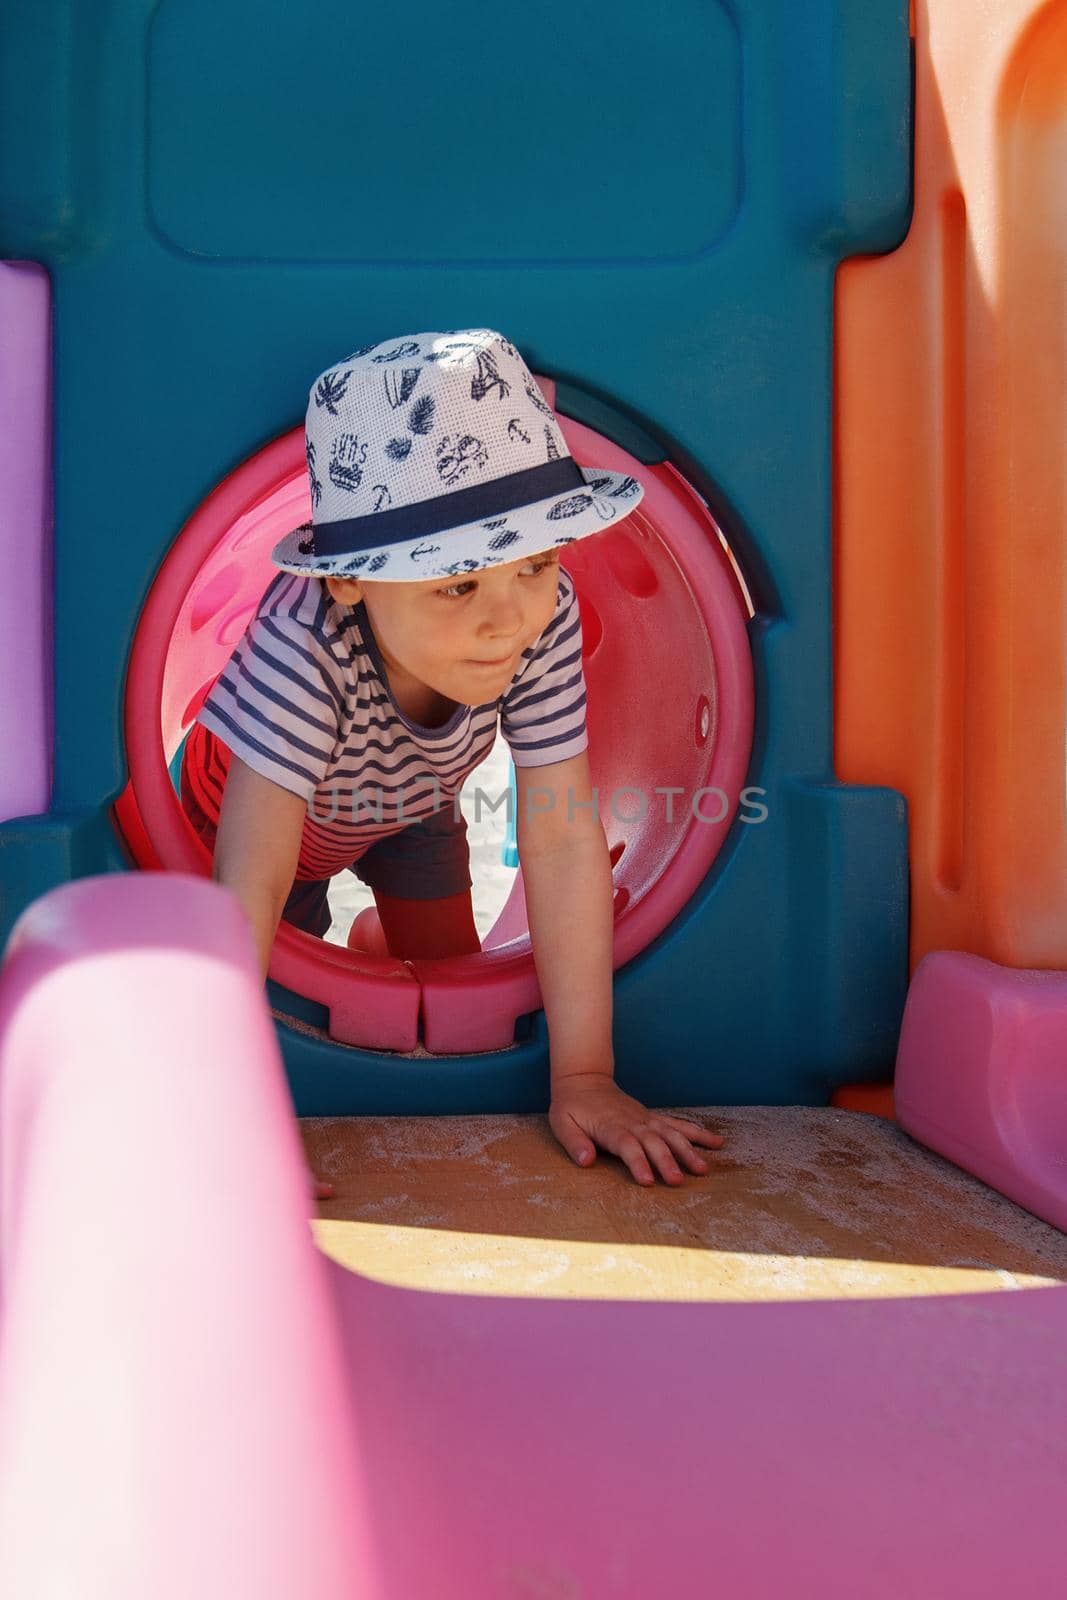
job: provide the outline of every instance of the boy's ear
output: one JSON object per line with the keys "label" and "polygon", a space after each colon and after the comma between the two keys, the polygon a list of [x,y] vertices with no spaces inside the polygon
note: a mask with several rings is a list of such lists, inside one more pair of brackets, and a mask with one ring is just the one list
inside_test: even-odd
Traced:
{"label": "boy's ear", "polygon": [[358,580],[340,578],[330,575],[326,575],[324,581],[332,597],[337,603],[349,606],[358,605],[362,599],[362,586]]}

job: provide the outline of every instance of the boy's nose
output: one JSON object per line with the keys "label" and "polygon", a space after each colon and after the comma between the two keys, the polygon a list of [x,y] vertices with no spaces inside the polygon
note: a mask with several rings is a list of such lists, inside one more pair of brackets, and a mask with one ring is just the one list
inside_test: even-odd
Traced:
{"label": "boy's nose", "polygon": [[488,642],[495,643],[504,648],[521,634],[523,623],[522,607],[513,601],[503,600],[489,607],[487,615],[483,619],[480,634]]}

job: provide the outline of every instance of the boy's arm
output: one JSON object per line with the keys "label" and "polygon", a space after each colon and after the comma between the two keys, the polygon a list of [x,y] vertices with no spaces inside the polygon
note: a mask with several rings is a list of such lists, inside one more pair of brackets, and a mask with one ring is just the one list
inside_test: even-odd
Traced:
{"label": "boy's arm", "polygon": [[250,919],[262,976],[265,981],[270,955],[281,914],[293,884],[301,843],[306,807],[305,799],[256,772],[237,756],[233,755],[224,791],[214,852],[212,877],[235,894]]}
{"label": "boy's arm", "polygon": [[[299,855],[306,805],[304,798],[267,779],[233,754],[224,791],[214,852],[213,878],[236,895],[251,922],[262,979],[266,980],[269,958],[281,914],[292,885]],[[333,1198],[334,1185],[310,1176],[314,1199]]]}
{"label": "boy's arm", "polygon": [[572,1159],[585,1167],[594,1160],[597,1144],[624,1160],[638,1183],[655,1184],[654,1167],[669,1185],[683,1183],[683,1165],[697,1175],[707,1171],[707,1163],[695,1147],[719,1148],[724,1139],[692,1121],[649,1110],[615,1084],[612,1039],[613,889],[610,856],[590,782],[585,752],[569,760],[537,768],[516,768],[517,813],[516,828],[534,957],[549,1029],[551,1084],[550,1127]]}
{"label": "boy's arm", "polygon": [[516,839],[522,870],[533,954],[549,1030],[551,1085],[570,1074],[594,1072],[613,1075],[612,1018],[613,893],[610,855],[590,781],[587,752],[568,760],[539,767],[516,767]]}

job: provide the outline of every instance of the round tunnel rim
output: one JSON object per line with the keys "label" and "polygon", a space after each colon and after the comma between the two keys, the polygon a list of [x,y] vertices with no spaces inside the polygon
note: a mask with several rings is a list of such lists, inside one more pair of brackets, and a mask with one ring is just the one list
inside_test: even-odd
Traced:
{"label": "round tunnel rim", "polygon": [[[751,752],[754,719],[752,665],[743,596],[717,525],[705,501],[672,462],[643,463],[581,422],[556,413],[574,457],[642,475],[647,498],[633,516],[665,494],[677,507],[678,519],[654,524],[692,589],[712,647],[723,714],[707,776],[738,798],[719,825],[689,828],[655,883],[613,917],[613,971],[641,952],[685,909],[716,857],[739,809],[740,793]],[[126,816],[136,812],[126,837],[137,865],[211,876],[211,856],[184,818],[170,777],[160,727],[164,673],[177,621],[196,578],[234,523],[286,489],[307,494],[303,428],[298,425],[261,447],[231,470],[192,512],[173,542],[151,586],[135,632],[125,696],[125,732],[130,774]],[[274,942],[267,975],[287,990],[324,1005],[332,1014],[345,992],[360,991],[365,1011],[377,998],[396,1000],[398,979],[417,983],[426,990],[470,988],[485,1006],[494,992],[513,1016],[543,1009],[528,932],[471,956],[410,963],[372,956],[312,936],[281,922]],[[502,1043],[434,1046],[426,1046],[441,1056],[509,1047]],[[398,1045],[377,1043],[370,1037],[356,1041],[337,1037],[337,1044],[396,1052]],[[553,380],[537,375],[550,403],[554,402]],[[499,925],[521,884],[520,877],[496,919]]]}

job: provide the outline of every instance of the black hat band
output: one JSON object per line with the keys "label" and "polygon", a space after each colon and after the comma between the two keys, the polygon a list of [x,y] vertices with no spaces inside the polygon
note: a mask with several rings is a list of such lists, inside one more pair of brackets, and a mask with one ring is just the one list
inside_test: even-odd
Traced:
{"label": "black hat band", "polygon": [[583,473],[573,458],[569,456],[502,476],[482,484],[390,510],[316,525],[308,541],[300,544],[301,551],[314,557],[353,554],[394,542],[434,534],[490,518],[586,485]]}

